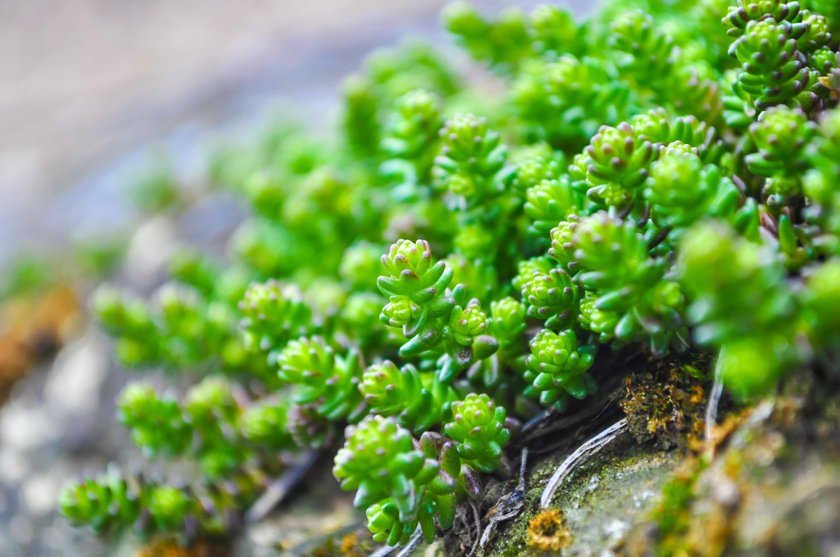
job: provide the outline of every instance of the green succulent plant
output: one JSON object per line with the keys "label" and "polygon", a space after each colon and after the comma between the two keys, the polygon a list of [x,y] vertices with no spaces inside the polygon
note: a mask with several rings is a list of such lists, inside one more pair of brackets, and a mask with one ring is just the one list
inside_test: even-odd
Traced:
{"label": "green succulent plant", "polygon": [[656,153],[653,145],[649,141],[637,139],[631,126],[625,122],[615,127],[602,126],[593,137],[585,152],[587,159],[586,175],[585,179],[589,187],[587,194],[591,199],[603,205],[621,207],[626,205],[633,199],[636,189],[642,185],[647,176],[647,166],[655,157]]}
{"label": "green succulent plant", "polygon": [[276,348],[277,341],[282,338],[293,339],[312,331],[312,311],[303,301],[302,294],[299,289],[292,285],[285,286],[271,280],[262,284],[254,283],[249,286],[238,306],[243,317],[241,325],[245,333],[244,337],[247,346],[266,351]]}
{"label": "green succulent plant", "polygon": [[742,70],[739,74],[737,84],[758,111],[781,104],[791,104],[810,111],[819,101],[812,89],[817,78],[807,66],[807,59],[800,49],[798,41],[807,29],[807,24],[765,18],[748,21],[744,34],[731,45],[730,52],[742,65]]}
{"label": "green succulent plant", "polygon": [[463,463],[470,466],[480,472],[492,472],[498,467],[503,448],[510,438],[510,432],[505,426],[506,411],[503,407],[495,405],[487,394],[470,394],[464,400],[452,403],[452,420],[445,424],[444,429],[446,436],[453,440],[457,451]]}
{"label": "green succulent plant", "polygon": [[594,363],[594,346],[580,346],[573,330],[567,330],[556,333],[544,328],[530,343],[531,354],[527,360],[527,369],[525,378],[539,394],[540,402],[545,405],[555,405],[562,409],[570,397],[583,398],[595,391],[595,384],[586,373]]}
{"label": "green succulent plant", "polygon": [[763,112],[757,121],[750,128],[750,135],[759,152],[747,155],[744,160],[752,174],[768,178],[766,187],[769,192],[786,196],[801,195],[801,175],[807,166],[804,149],[813,136],[816,124],[808,120],[804,112],[782,105]]}
{"label": "green succulent plant", "polygon": [[[710,352],[725,389],[743,401],[761,396],[794,374],[812,373],[816,382],[838,377],[840,278],[840,56],[837,48],[840,14],[834,0],[713,0],[687,1],[609,0],[587,20],[550,4],[527,11],[513,8],[494,19],[461,2],[445,11],[445,25],[470,55],[496,75],[490,80],[463,79],[432,47],[415,43],[375,52],[345,84],[337,134],[310,138],[303,127],[274,122],[251,141],[225,146],[210,157],[205,183],[233,195],[249,212],[229,240],[226,258],[181,251],[171,260],[169,280],[146,299],[105,285],[93,296],[93,313],[114,339],[119,362],[131,368],[160,368],[182,376],[166,390],[131,383],[119,398],[118,416],[148,460],[174,460],[187,478],[116,472],[72,484],[63,491],[58,506],[72,523],[109,536],[131,528],[143,535],[176,534],[186,543],[203,537],[234,534],[248,508],[298,454],[340,446],[333,474],[354,497],[377,543],[405,544],[419,529],[428,540],[453,525],[460,503],[481,497],[484,476],[507,468],[506,444],[517,435],[516,420],[531,420],[544,406],[567,412],[580,407],[628,356],[658,359],[678,352],[705,362]],[[190,199],[168,206],[170,216]]]}
{"label": "green succulent plant", "polygon": [[292,386],[292,398],[296,404],[317,404],[317,412],[330,421],[345,419],[356,421],[364,412],[357,387],[361,379],[361,366],[358,355],[353,350],[343,357],[337,355],[332,347],[321,337],[302,338],[289,342],[276,358],[276,363],[279,369],[279,376],[282,382]]}
{"label": "green succulent plant", "polygon": [[[371,416],[347,431],[345,446],[336,454],[334,473],[341,483],[342,489],[356,489],[355,506],[366,509],[369,527],[376,541],[386,541],[391,545],[407,541],[419,525],[428,538],[433,536],[435,515],[442,511],[445,516],[454,512],[446,495],[454,490],[453,479],[441,474],[439,462],[426,456],[417,446],[409,431],[401,427],[392,419],[379,416]],[[439,509],[445,501],[449,503],[449,509]]]}
{"label": "green succulent plant", "polygon": [[572,265],[578,272],[574,278],[585,290],[598,296],[594,302],[596,309],[614,314],[616,324],[613,333],[615,339],[623,342],[647,340],[653,354],[664,354],[682,333],[682,318],[684,298],[680,284],[669,276],[669,263],[667,259],[651,255],[645,237],[632,222],[620,220],[600,212],[579,221],[572,242],[575,251]]}
{"label": "green succulent plant", "polygon": [[454,198],[452,203],[454,207],[472,207],[486,197],[494,197],[501,193],[502,183],[496,179],[505,162],[507,154],[506,148],[500,142],[500,134],[488,128],[486,119],[472,114],[459,114],[446,122],[440,130],[441,146],[440,152],[435,161],[434,170],[437,182]]}
{"label": "green succulent plant", "polygon": [[289,405],[283,399],[265,399],[247,408],[242,415],[242,436],[254,446],[269,447],[273,450],[281,451],[293,449],[295,442],[290,433],[290,412]]}
{"label": "green succulent plant", "polygon": [[675,142],[668,145],[663,151],[658,160],[650,165],[650,174],[645,182],[644,198],[651,204],[651,216],[658,227],[672,230],[673,236],[707,216],[713,216],[725,219],[732,218],[740,204],[741,193],[731,178],[724,176],[719,166],[713,165],[704,165],[696,149],[680,142]]}
{"label": "green succulent plant", "polygon": [[423,90],[414,90],[406,93],[396,101],[395,109],[384,126],[381,148],[388,158],[380,167],[380,172],[386,176],[393,179],[396,184],[406,189],[405,196],[417,195],[417,193],[405,187],[429,183],[437,145],[438,132],[442,123],[441,100],[435,93]]}
{"label": "green succulent plant", "polygon": [[153,455],[178,455],[184,452],[192,442],[192,432],[185,420],[181,409],[176,401],[167,397],[159,397],[151,387],[136,383],[127,387],[121,395],[119,402],[119,418],[122,424],[131,429],[133,442]]}
{"label": "green succulent plant", "polygon": [[526,65],[513,84],[512,100],[519,116],[529,135],[563,149],[580,149],[601,125],[614,125],[629,114],[629,106],[631,99],[631,86],[619,79],[619,71],[611,61],[586,57],[580,58],[571,54],[564,54],[554,61],[535,61]]}
{"label": "green succulent plant", "polygon": [[560,222],[583,209],[583,202],[572,188],[568,177],[564,179],[556,180],[543,180],[526,190],[526,201],[524,207],[525,214],[532,221],[531,225],[535,236],[543,237]]}
{"label": "green succulent plant", "polygon": [[143,489],[130,479],[113,471],[99,479],[83,481],[63,491],[59,499],[59,507],[63,515],[74,524],[89,526],[96,533],[102,535],[132,525],[138,520],[145,502]]}
{"label": "green succulent plant", "polygon": [[382,264],[388,275],[380,276],[377,283],[381,291],[390,297],[382,312],[380,319],[391,327],[402,327],[403,335],[409,340],[399,348],[401,357],[412,357],[443,352],[438,377],[443,382],[450,382],[457,373],[477,360],[482,360],[492,355],[498,348],[498,343],[493,337],[484,333],[487,327],[487,317],[481,309],[477,299],[466,301],[464,287],[458,284],[451,292],[447,288],[453,277],[453,271],[442,260],[432,264],[432,254],[428,242],[401,240],[391,246],[388,253],[382,256]]}
{"label": "green succulent plant", "polygon": [[553,268],[546,273],[536,272],[522,288],[522,297],[527,305],[527,316],[545,320],[546,328],[555,329],[570,324],[574,319],[577,313],[580,293],[579,288],[572,280],[568,273],[561,268]]}
{"label": "green succulent plant", "polygon": [[441,424],[444,418],[449,412],[449,406],[457,396],[452,387],[437,380],[433,374],[420,372],[410,364],[398,369],[391,361],[386,360],[380,364],[376,364],[365,370],[362,382],[359,387],[366,403],[377,413],[384,416],[397,416],[399,423],[415,433],[421,433]]}

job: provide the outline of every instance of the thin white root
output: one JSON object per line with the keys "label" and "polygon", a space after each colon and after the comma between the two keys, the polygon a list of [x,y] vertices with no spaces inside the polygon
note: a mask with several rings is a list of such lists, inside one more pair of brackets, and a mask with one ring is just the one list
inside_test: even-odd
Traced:
{"label": "thin white root", "polygon": [[564,460],[547,483],[540,499],[541,508],[548,508],[557,490],[568,476],[584,461],[600,452],[603,448],[627,432],[627,418],[623,418],[584,443]]}
{"label": "thin white root", "polygon": [[524,490],[525,486],[525,478],[527,466],[528,455],[528,451],[527,447],[522,449],[520,463],[519,479],[517,488],[523,490]]}
{"label": "thin white root", "polygon": [[725,348],[719,354],[714,370],[714,378],[712,390],[710,394],[705,416],[705,443],[707,455],[709,459],[713,458],[715,453],[714,432],[714,428],[716,424],[719,404],[723,391],[723,384],[721,374],[721,362]]}
{"label": "thin white root", "polygon": [[271,483],[246,513],[245,517],[246,523],[253,523],[261,520],[286,498],[293,489],[300,483],[321,455],[319,451],[313,450],[305,454],[285,473],[279,478]]}
{"label": "thin white root", "polygon": [[419,546],[423,539],[422,532],[419,528],[412,536],[409,540],[405,547],[401,550],[397,557],[410,557]]}
{"label": "thin white root", "polygon": [[384,546],[373,552],[368,557],[387,557],[397,550],[399,546]]}

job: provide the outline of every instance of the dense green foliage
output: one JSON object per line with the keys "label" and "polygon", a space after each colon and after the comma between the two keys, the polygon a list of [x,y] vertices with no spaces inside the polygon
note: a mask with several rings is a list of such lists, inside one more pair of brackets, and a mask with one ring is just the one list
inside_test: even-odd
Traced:
{"label": "dense green foliage", "polygon": [[629,347],[657,358],[673,352],[717,350],[720,375],[732,394],[745,399],[766,393],[789,373],[836,374],[840,339],[840,114],[840,61],[832,31],[840,32],[836,1],[614,0],[588,21],[578,21],[562,8],[544,5],[529,13],[511,9],[492,21],[462,3],[445,11],[446,26],[465,49],[506,83],[504,94],[485,94],[464,84],[430,49],[415,44],[372,55],[362,72],[346,82],[341,133],[333,142],[316,141],[285,125],[272,129],[254,144],[221,151],[210,164],[209,179],[239,196],[252,212],[231,239],[229,260],[223,266],[197,254],[181,254],[172,264],[172,279],[147,302],[109,288],[99,290],[93,306],[124,364],[207,376],[179,400],[142,385],[128,386],[120,401],[119,418],[148,457],[195,461],[199,482],[183,487],[114,473],[70,487],[61,497],[62,512],[73,521],[106,533],[134,525],[142,532],[171,531],[202,535],[224,533],[291,454],[341,443],[340,430],[349,423],[333,469],[343,488],[354,490],[376,540],[403,544],[419,526],[428,539],[452,524],[457,502],[480,494],[481,474],[495,472],[518,419],[529,419],[541,405],[566,410],[596,391],[599,377],[624,370],[598,369],[598,360]]}

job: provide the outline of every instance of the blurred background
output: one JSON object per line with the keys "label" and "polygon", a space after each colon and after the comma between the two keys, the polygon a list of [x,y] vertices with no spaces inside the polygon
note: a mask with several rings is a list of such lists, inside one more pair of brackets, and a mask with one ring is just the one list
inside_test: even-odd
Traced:
{"label": "blurred background", "polygon": [[[4,132],[0,141],[0,258],[6,257],[24,242],[53,243],[81,224],[89,227],[92,218],[104,225],[122,220],[113,194],[126,182],[124,172],[153,145],[167,144],[174,148],[195,144],[212,132],[246,118],[257,121],[269,107],[292,106],[302,121],[315,116],[314,126],[324,124],[321,115],[335,107],[340,79],[359,65],[370,49],[392,43],[407,33],[439,40],[438,14],[445,0],[311,0],[303,3],[284,0],[250,0],[241,4],[218,0],[69,0],[65,2],[3,0],[0,4],[0,123]],[[505,3],[485,0],[488,9]]]}
{"label": "blurred background", "polygon": [[[137,290],[149,292],[161,278],[168,253],[179,244],[211,244],[225,240],[239,218],[235,204],[223,197],[198,204],[176,220],[143,218],[128,193],[152,163],[171,165],[181,181],[200,174],[208,148],[219,138],[247,137],[279,114],[290,115],[317,134],[333,128],[343,78],[359,67],[372,48],[396,44],[407,35],[432,42],[457,61],[460,55],[440,26],[439,15],[447,0],[250,0],[241,3],[224,0],[0,0],[0,231],[0,557],[63,555],[131,555],[131,549],[101,546],[85,532],[75,532],[55,515],[55,497],[63,481],[102,468],[108,460],[132,461],[127,433],[115,423],[113,400],[128,376],[112,362],[110,341],[84,317],[87,289],[109,271],[109,249],[126,252],[118,273]],[[472,3],[489,14],[511,5],[530,7],[534,1],[478,0]],[[82,289],[67,257],[75,264],[89,265]],[[329,513],[321,507],[312,511],[319,520]],[[572,7],[589,8],[577,0]]]}

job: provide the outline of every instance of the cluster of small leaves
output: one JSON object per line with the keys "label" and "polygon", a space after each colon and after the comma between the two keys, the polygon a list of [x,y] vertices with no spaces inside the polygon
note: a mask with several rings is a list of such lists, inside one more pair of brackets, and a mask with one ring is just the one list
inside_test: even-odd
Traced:
{"label": "cluster of small leaves", "polygon": [[734,95],[745,104],[743,117],[728,116],[730,125],[738,126],[748,115],[756,115],[770,107],[781,105],[799,107],[808,112],[821,109],[830,94],[819,79],[837,65],[836,54],[830,47],[831,39],[828,21],[824,15],[802,9],[798,2],[766,1],[757,3],[741,0],[735,6],[731,6],[724,20],[729,35],[736,38],[729,48],[730,55],[736,58],[741,66],[733,86]]}
{"label": "cluster of small leaves", "polygon": [[491,473],[498,467],[504,446],[510,438],[510,430],[506,427],[506,410],[495,404],[487,394],[470,394],[463,400],[452,402],[450,416],[443,426],[444,434],[427,431],[417,439],[394,418],[373,414],[357,425],[347,428],[345,446],[336,454],[334,472],[343,489],[356,489],[354,504],[365,511],[374,540],[394,545],[406,542],[419,527],[427,539],[433,539],[437,528],[448,529],[454,521],[456,503],[463,497],[477,497],[481,494],[479,472]]}
{"label": "cluster of small leaves", "polygon": [[[153,496],[161,483],[111,476],[70,487],[61,500],[64,514],[105,533],[129,526],[203,534],[220,532],[253,501],[262,479],[296,451],[328,448],[345,437],[333,470],[343,487],[354,490],[376,540],[403,544],[419,527],[428,539],[452,524],[457,502],[480,493],[480,476],[498,469],[514,418],[529,419],[542,405],[564,410],[591,395],[606,372],[596,360],[629,348],[657,358],[674,351],[718,350],[717,369],[727,388],[743,398],[763,394],[788,374],[809,369],[836,376],[840,337],[840,143],[840,65],[836,37],[840,16],[832,1],[732,0],[613,0],[586,22],[555,6],[506,11],[496,21],[461,3],[445,11],[446,26],[469,53],[501,78],[505,93],[492,96],[465,86],[431,49],[413,44],[372,55],[363,72],[347,81],[340,136],[312,139],[287,125],[271,128],[256,144],[223,150],[210,164],[209,180],[240,198],[252,211],[231,238],[228,262],[220,266],[203,257],[182,255],[172,264],[172,280],[146,302],[104,287],[93,303],[100,320],[116,339],[118,357],[128,365],[211,375],[179,399],[142,386],[129,386],[120,403],[120,418],[149,457],[196,461],[199,481]],[[237,495],[208,500],[203,486],[220,478],[242,478]]]}
{"label": "cluster of small leaves", "polygon": [[497,340],[486,333],[489,324],[488,317],[482,310],[478,299],[466,300],[464,285],[456,285],[450,292],[448,288],[453,276],[452,268],[442,261],[433,263],[430,245],[422,239],[415,242],[401,240],[391,246],[389,253],[381,258],[386,274],[378,278],[378,287],[389,298],[380,317],[388,326],[400,328],[407,341],[398,350],[402,358],[420,357],[437,359],[438,370],[437,379],[447,384],[464,368],[492,356],[498,348]]}
{"label": "cluster of small leaves", "polygon": [[76,483],[61,492],[59,503],[62,514],[74,524],[88,526],[99,535],[114,534],[129,527],[141,537],[174,532],[180,535],[183,543],[188,543],[199,535],[220,535],[232,531],[241,520],[238,508],[252,499],[271,481],[260,468],[243,469],[223,480],[205,481],[187,486],[166,483],[140,474],[128,474],[112,468],[105,474]]}

